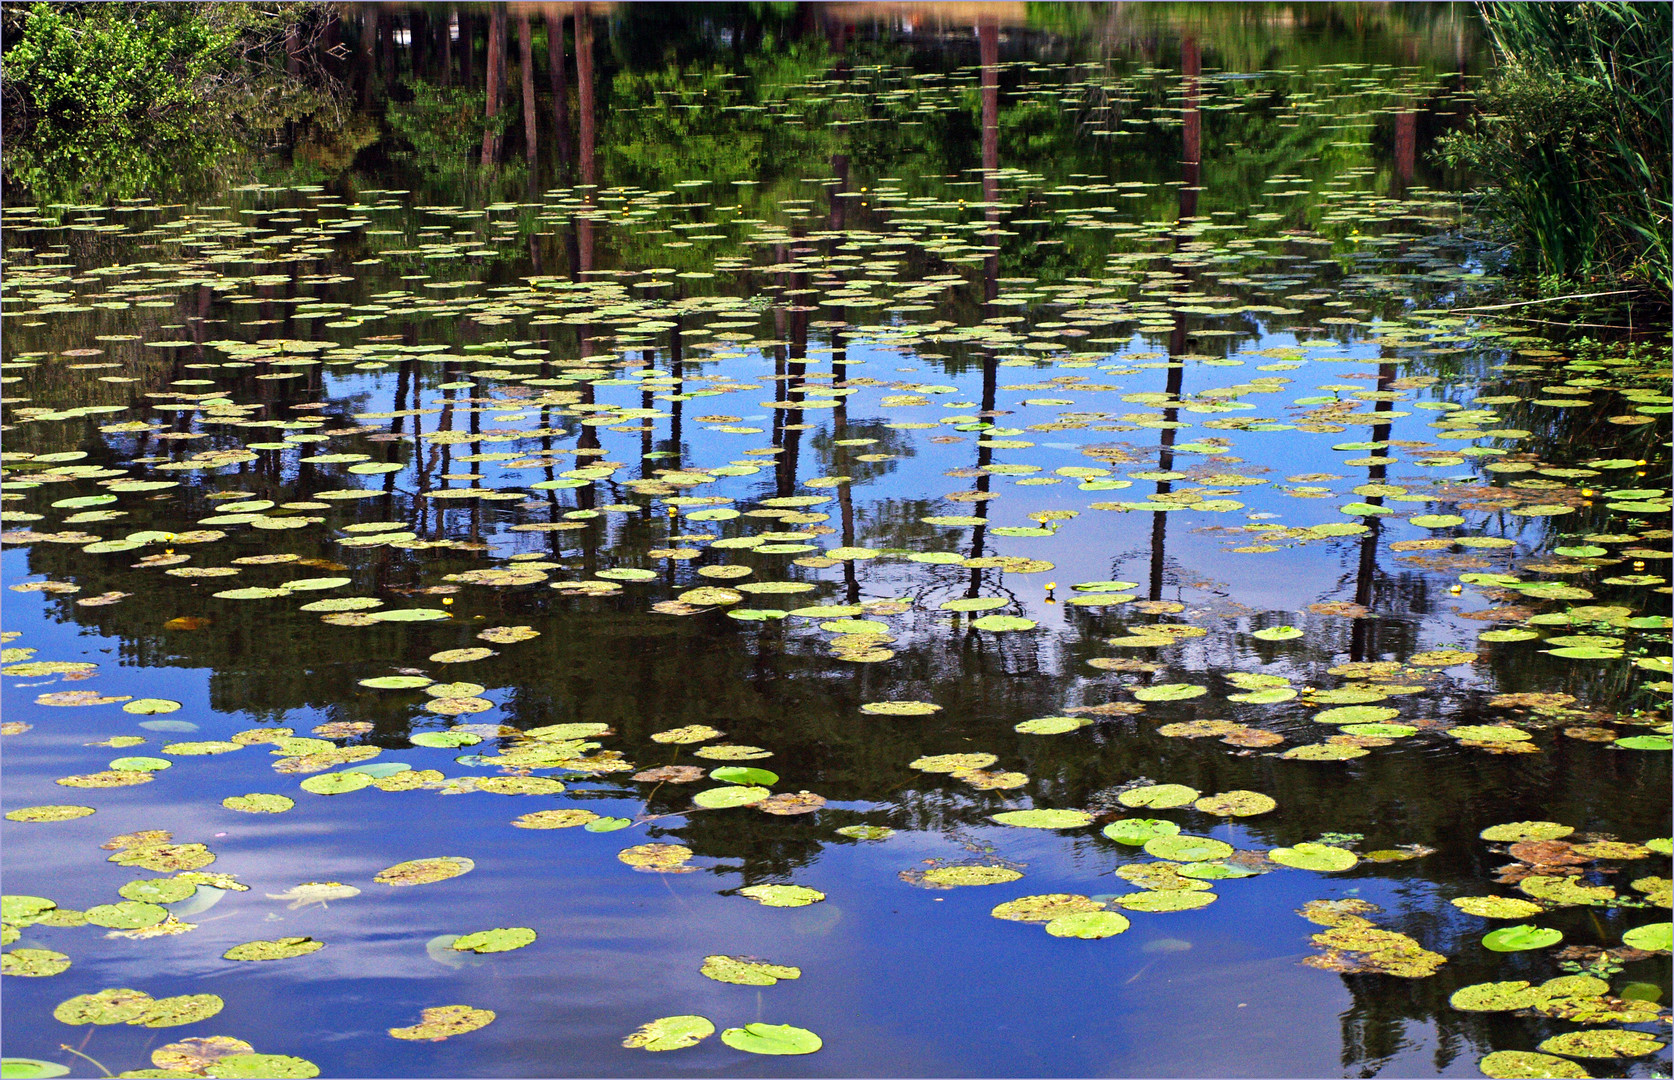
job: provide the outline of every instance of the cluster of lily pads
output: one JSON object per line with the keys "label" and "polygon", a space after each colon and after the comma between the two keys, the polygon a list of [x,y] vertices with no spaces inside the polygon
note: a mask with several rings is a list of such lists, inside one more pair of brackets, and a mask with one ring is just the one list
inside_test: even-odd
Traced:
{"label": "cluster of lily pads", "polygon": [[[222,798],[227,813],[284,815],[302,799],[416,793],[519,797],[505,828],[611,833],[646,826],[663,785],[702,784],[677,813],[763,813],[853,841],[887,842],[894,829],[841,812],[761,764],[775,754],[702,722],[653,732],[644,747],[611,748],[609,723],[488,718],[527,675],[517,657],[580,611],[629,610],[778,635],[785,648],[890,673],[923,641],[1047,642],[1036,594],[1074,616],[1067,632],[1100,647],[1072,670],[1060,712],[1014,723],[1028,738],[1211,740],[1287,769],[1327,768],[1416,744],[1539,754],[1552,733],[1642,754],[1669,750],[1666,484],[1664,356],[1587,353],[1460,311],[1494,284],[1461,268],[1451,200],[1420,186],[1388,199],[1360,171],[1326,179],[1279,172],[1247,208],[1185,214],[1173,184],[990,168],[955,179],[810,180],[815,198],[758,203],[718,185],[558,187],[525,204],[414,206],[403,191],[361,188],[352,203],[316,188],[243,190],[226,205],[6,207],[7,360],[0,543],[29,551],[29,579],[7,583],[79,621],[159,596],[158,632],[207,632],[245,607],[327,628],[347,656],[373,633],[393,633],[414,660],[367,670],[358,687],[407,715],[406,746],[391,749],[366,720],[249,728],[203,739],[179,702],[81,686],[110,673],[7,631],[0,672],[44,709],[83,709],[139,726],[89,745],[121,753],[56,783],[90,793],[218,769],[223,754],[271,756],[275,789]],[[1000,899],[990,915],[1079,941],[1117,937],[1138,918],[1204,909],[1238,881],[1285,869],[1324,876],[1431,855],[1421,844],[1357,851],[1358,838],[1328,835],[1245,848],[1205,832],[1279,809],[1269,794],[1134,780],[1101,805],[1057,806],[1017,763],[951,742],[900,765],[906,783],[944,782],[1002,829],[1093,830],[1125,892],[1048,893]],[[1181,519],[1255,567],[1322,546],[1386,550],[1454,595],[1475,636],[1421,635],[1391,656],[1316,646],[1390,615],[1364,592],[1270,613],[1163,597],[1160,581],[1045,581],[1065,545],[1107,547],[1140,513],[1162,531]],[[195,913],[246,889],[206,845],[154,829],[109,840],[110,863],[155,872],[82,912],[29,893],[5,896],[0,972],[40,979],[70,970],[71,955],[22,942],[28,927],[101,927],[123,942],[192,933]],[[1599,1024],[1645,1024],[1663,1014],[1588,974],[1459,988],[1455,1009],[1518,1012],[1594,1026],[1483,1059],[1487,1076],[1586,1075],[1570,1058],[1643,1056],[1662,1048],[1652,1036]],[[1668,841],[1567,840],[1569,827],[1526,821],[1484,832],[1516,861],[1501,878],[1525,897],[1457,897],[1467,915],[1522,921],[1564,906],[1669,906],[1668,878],[1642,874],[1625,893],[1576,871],[1669,855]],[[1342,897],[1306,903],[1318,969],[1425,979],[1448,958],[1372,920],[1375,904]],[[220,1035],[171,1042],[126,1076],[317,1076],[314,1064]],[[223,1000],[109,988],[68,998],[53,1014],[62,1024],[170,1027],[212,1020]],[[492,270],[557,228],[585,231],[614,261],[488,282]],[[1145,74],[1076,84],[1102,100],[1090,138],[1176,123],[1177,105],[1129,109]],[[900,880],[929,890],[1009,885],[1027,876],[1021,863],[990,854],[903,869]],[[756,1020],[720,1030],[721,1043],[752,1054],[807,1055],[823,1045],[810,1029]],[[1000,278],[985,262],[1021,239],[1082,252],[1076,274]],[[537,946],[536,927],[494,926],[425,943],[441,963]],[[1539,653],[1585,669],[1569,690],[1498,690],[1493,665]],[[646,1021],[621,1046],[658,1052],[695,1046],[718,1031],[710,1017],[682,1013]],[[429,1043],[485,1028],[494,1010],[431,1005],[390,1038]],[[404,889],[473,872],[472,859],[447,854],[390,865],[362,884]],[[710,980],[765,989],[803,970],[752,957],[714,954],[698,970]],[[911,86],[880,71],[861,96],[888,109],[943,108],[963,86]],[[619,847],[615,860],[638,873],[690,874],[695,848],[652,839]],[[573,786],[627,780],[645,793],[646,815],[609,817],[575,804]],[[860,705],[864,724],[931,725],[946,706],[902,691]],[[301,961],[333,943],[296,934],[228,948],[227,964]],[[916,502],[889,494],[883,478],[917,459],[941,464],[948,481]],[[827,894],[784,880],[735,890],[763,908],[807,907]],[[1550,949],[1558,930],[1520,921],[1481,939],[1494,952]],[[353,900],[360,885],[309,880],[268,898],[300,906]],[[12,823],[73,822],[100,807],[57,803],[10,810]],[[1238,80],[1208,77],[1201,108],[1232,112],[1248,104]],[[1425,94],[1411,73],[1375,69],[1364,93]],[[1628,930],[1622,948],[1667,953],[1665,921]],[[1563,420],[1602,418],[1583,446],[1552,436]],[[56,1063],[7,1061],[7,1075],[55,1075]],[[803,86],[809,123],[837,107]],[[799,472],[805,433],[823,471]],[[412,571],[399,588],[380,570],[394,560]],[[181,314],[202,295],[221,320]],[[84,579],[126,584],[84,596]]]}

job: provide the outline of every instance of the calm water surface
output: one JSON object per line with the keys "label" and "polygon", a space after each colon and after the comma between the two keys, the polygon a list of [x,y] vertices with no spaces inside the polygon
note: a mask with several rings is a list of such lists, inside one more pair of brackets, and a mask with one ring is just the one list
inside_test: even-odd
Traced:
{"label": "calm water surface", "polygon": [[[1667,354],[1577,344],[1574,330],[1465,311],[1508,299],[1456,190],[1428,161],[1434,137],[1466,109],[1484,54],[1464,11],[1445,7],[983,8],[794,7],[778,13],[643,4],[576,19],[531,6],[533,133],[521,112],[520,8],[510,11],[508,99],[481,166],[490,9],[359,9],[322,41],[347,105],[236,182],[166,200],[70,205],[10,201],[5,210],[5,867],[7,902],[7,947],[64,953],[67,971],[4,980],[5,1053],[66,1063],[75,1076],[150,1068],[152,1051],[182,1038],[226,1035],[339,1076],[893,1075],[912,1076],[1478,1076],[1481,1058],[1574,1031],[1661,1032],[1668,994],[1667,948],[1623,950],[1622,934],[1668,917],[1668,829]],[[1450,1006],[1460,987],[1585,971],[1604,1019]],[[61,1023],[60,1002],[112,988],[219,998],[187,1025]],[[994,907],[1045,893],[1128,920],[1113,937],[1057,936]],[[811,1056],[754,1056],[723,1042],[723,1029],[790,1024],[824,1040]],[[643,1022],[683,1014],[716,1026],[697,1046],[656,1054],[621,1044]],[[489,1025],[433,1043],[389,1036],[450,1004],[494,1011]],[[768,987],[700,975],[707,956],[752,957],[801,971]],[[157,933],[163,908],[107,909],[127,882],[190,874]],[[403,888],[375,879],[398,862],[468,858],[469,873]],[[1594,1075],[1667,1075],[1665,1051],[1574,1059]],[[324,948],[271,962],[223,959],[238,944],[306,936]],[[527,926],[534,943],[483,955],[452,948],[453,935]],[[1483,935],[1525,923],[1563,933],[1539,948],[1495,952]],[[618,853],[647,843],[684,849],[670,873],[631,866]],[[740,890],[794,884],[824,899],[776,908]],[[238,812],[222,800],[262,792],[295,800],[281,813]],[[1489,895],[1531,901],[1490,919],[1449,901]],[[1072,811],[1039,828],[994,817],[1028,808]],[[97,812],[57,822],[14,811],[67,804]],[[338,883],[323,903],[291,903],[303,883]],[[514,818],[555,810],[566,828],[515,828]],[[1198,797],[1259,792],[1233,815]]]}

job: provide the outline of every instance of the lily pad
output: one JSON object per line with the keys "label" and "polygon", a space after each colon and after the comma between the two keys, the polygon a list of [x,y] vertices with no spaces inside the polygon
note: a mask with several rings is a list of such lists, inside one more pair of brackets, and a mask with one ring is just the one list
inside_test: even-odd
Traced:
{"label": "lily pad", "polygon": [[1144,844],[1144,850],[1155,857],[1176,862],[1201,862],[1225,859],[1234,853],[1232,846],[1216,839],[1183,835],[1153,837]]}
{"label": "lily pad", "polygon": [[304,936],[254,941],[232,947],[223,954],[224,959],[236,961],[265,961],[291,958],[309,954],[324,948],[324,943]]}
{"label": "lily pad", "polygon": [[761,802],[773,794],[768,788],[756,786],[729,786],[701,791],[693,795],[693,805],[708,809],[737,807]]}
{"label": "lily pad", "polygon": [[705,957],[699,973],[716,981],[741,985],[762,986],[771,986],[782,980],[792,980],[800,978],[801,970],[796,967],[772,964],[750,958],[721,955],[711,955]]}
{"label": "lily pad", "polygon": [[1360,860],[1353,852],[1339,847],[1311,842],[1273,849],[1268,854],[1270,860],[1281,865],[1324,873],[1342,872],[1353,868]]}
{"label": "lily pad", "polygon": [[1539,1050],[1549,1053],[1588,1058],[1618,1058],[1646,1056],[1663,1049],[1666,1044],[1653,1035],[1637,1031],[1605,1029],[1569,1032],[1550,1037],[1539,1044]]}
{"label": "lily pad", "polygon": [[1557,930],[1524,924],[1499,929],[1491,932],[1483,937],[1482,944],[1492,952],[1512,952],[1546,948],[1563,940],[1563,933]]}
{"label": "lily pad", "polygon": [[1452,905],[1469,914],[1487,918],[1528,918],[1544,910],[1540,905],[1520,899],[1494,896],[1462,897],[1451,900]]}
{"label": "lily pad", "polygon": [[497,1017],[495,1011],[462,1005],[450,1005],[422,1009],[420,1022],[410,1027],[388,1029],[388,1033],[394,1038],[411,1041],[439,1041],[480,1029],[493,1021]]}
{"label": "lily pad", "polygon": [[1478,1067],[1484,1076],[1496,1080],[1535,1080],[1539,1078],[1552,1078],[1556,1080],[1586,1080],[1591,1074],[1573,1062],[1546,1054],[1529,1051],[1498,1051],[1487,1055],[1479,1061]]}
{"label": "lily pad", "polygon": [[1117,796],[1118,802],[1130,808],[1172,809],[1186,806],[1194,802],[1201,795],[1196,789],[1180,784],[1154,784],[1126,790]]}
{"label": "lily pad", "polygon": [[1493,826],[1481,831],[1480,837],[1491,842],[1513,842],[1551,840],[1560,839],[1573,833],[1575,828],[1554,822],[1536,821],[1522,821]]}
{"label": "lily pad", "polygon": [[69,955],[50,950],[34,948],[19,948],[0,954],[0,974],[23,977],[50,977],[66,970],[72,965]]}
{"label": "lily pad", "polygon": [[290,1055],[246,1053],[225,1056],[208,1065],[205,1075],[220,1080],[308,1080],[321,1074],[316,1064],[303,1058]]}
{"label": "lily pad", "polygon": [[1159,684],[1136,689],[1132,694],[1137,700],[1147,702],[1162,702],[1187,700],[1201,696],[1207,692],[1207,687],[1191,684]]}
{"label": "lily pad", "polygon": [[694,855],[691,848],[674,844],[652,843],[632,846],[621,850],[617,856],[620,861],[639,871],[684,873],[690,869],[683,865]]}
{"label": "lily pad", "polygon": [[1056,937],[1072,937],[1084,939],[1098,939],[1114,936],[1128,930],[1131,924],[1128,919],[1116,912],[1101,910],[1071,913],[1052,918],[1045,926],[1046,933]]}
{"label": "lily pad", "polygon": [[1267,795],[1252,791],[1234,790],[1200,798],[1194,804],[1194,809],[1219,816],[1233,816],[1238,817],[1253,816],[1270,812],[1278,807],[1276,801]]}
{"label": "lily pad", "polygon": [[1216,896],[1212,891],[1169,889],[1156,889],[1119,896],[1113,902],[1129,910],[1156,913],[1192,910],[1208,906],[1215,901]]}
{"label": "lily pad", "polygon": [[397,887],[412,886],[438,882],[462,875],[474,869],[475,863],[466,857],[435,857],[400,863],[379,871],[373,879],[378,883]]}
{"label": "lily pad", "polygon": [[623,1039],[622,1045],[626,1048],[658,1052],[686,1048],[695,1045],[715,1032],[714,1024],[706,1018],[698,1015],[678,1015],[655,1019],[646,1023]]}
{"label": "lily pad", "polygon": [[1180,828],[1175,822],[1159,819],[1127,818],[1115,821],[1105,826],[1101,833],[1106,837],[1119,843],[1134,846],[1141,846],[1153,838],[1171,836],[1180,833]]}
{"label": "lily pad", "polygon": [[1091,823],[1092,815],[1080,810],[1052,809],[1032,809],[1004,812],[991,815],[991,819],[1000,824],[1017,827],[1052,829],[1078,828]]}
{"label": "lily pad", "polygon": [[461,936],[452,943],[451,947],[459,952],[490,953],[510,951],[524,947],[534,942],[538,938],[535,930],[524,927],[510,927],[481,931]]}
{"label": "lily pad", "polygon": [[799,907],[823,901],[826,897],[823,892],[802,886],[765,884],[746,887],[739,890],[739,894],[750,898],[766,906],[773,907]]}
{"label": "lily pad", "polygon": [[1625,932],[1622,939],[1623,943],[1630,947],[1655,952],[1669,952],[1674,949],[1674,924],[1663,922],[1633,928]]}
{"label": "lily pad", "polygon": [[96,812],[94,807],[58,804],[22,808],[6,813],[5,818],[12,821],[41,823],[73,820],[89,816]]}
{"label": "lily pad", "polygon": [[246,813],[262,813],[267,814],[284,812],[293,808],[295,804],[289,797],[273,794],[253,793],[242,796],[231,796],[222,800],[222,805],[229,809]]}
{"label": "lily pad", "polygon": [[823,1044],[819,1036],[809,1030],[788,1025],[771,1025],[757,1022],[738,1028],[728,1028],[720,1036],[727,1045],[746,1052],[767,1055],[803,1055],[817,1052]]}

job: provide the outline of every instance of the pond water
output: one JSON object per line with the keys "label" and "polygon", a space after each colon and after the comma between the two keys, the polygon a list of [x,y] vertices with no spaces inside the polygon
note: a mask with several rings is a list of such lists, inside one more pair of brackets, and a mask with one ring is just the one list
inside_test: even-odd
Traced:
{"label": "pond water", "polygon": [[[790,14],[640,4],[570,20],[536,10],[530,82],[512,9],[505,132],[480,167],[489,9],[357,9],[323,42],[347,102],[341,124],[307,127],[255,174],[185,198],[5,207],[5,1052],[95,1075],[546,1076],[1398,1076],[1667,1075],[1669,848],[1667,327],[1599,345],[1514,307],[1456,187],[1426,156],[1483,71],[1475,26],[1458,7],[1067,7],[800,6]],[[663,1017],[688,1018],[642,1048],[623,1039]],[[534,138],[525,133],[519,86],[535,86]],[[545,45],[568,27],[561,72]]]}

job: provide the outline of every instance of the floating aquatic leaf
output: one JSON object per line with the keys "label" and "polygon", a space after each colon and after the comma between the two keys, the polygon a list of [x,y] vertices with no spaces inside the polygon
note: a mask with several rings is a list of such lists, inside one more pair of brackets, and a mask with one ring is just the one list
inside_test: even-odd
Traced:
{"label": "floating aquatic leaf", "polygon": [[1087,726],[1092,722],[1082,717],[1066,716],[1052,716],[1022,721],[1014,726],[1014,730],[1024,734],[1047,735],[1064,734]]}
{"label": "floating aquatic leaf", "polygon": [[1200,798],[1193,804],[1196,810],[1220,816],[1253,816],[1270,812],[1278,807],[1276,801],[1267,795],[1252,791],[1234,790]]}
{"label": "floating aquatic leaf", "polygon": [[1196,789],[1177,784],[1154,784],[1127,790],[1118,795],[1118,800],[1122,805],[1132,808],[1173,809],[1191,804],[1201,795]]}
{"label": "floating aquatic leaf", "polygon": [[1118,820],[1109,824],[1102,830],[1102,834],[1112,840],[1131,846],[1141,846],[1153,838],[1171,836],[1180,833],[1180,827],[1172,821],[1158,819],[1128,818]]}
{"label": "floating aquatic leaf", "polygon": [[1674,949],[1674,924],[1663,922],[1633,928],[1625,932],[1622,939],[1623,943],[1630,947],[1652,952],[1669,952]]}
{"label": "floating aquatic leaf", "polygon": [[1117,897],[1114,902],[1129,910],[1157,913],[1191,910],[1207,906],[1216,900],[1214,892],[1207,891],[1172,889],[1154,889]]}
{"label": "floating aquatic leaf", "polygon": [[0,1076],[22,1080],[32,1080],[66,1076],[70,1071],[69,1067],[56,1063],[38,1059],[15,1057],[2,1057],[0,1061]]}
{"label": "floating aquatic leaf", "polygon": [[168,911],[162,907],[148,902],[128,900],[120,903],[99,905],[86,909],[85,916],[88,923],[118,929],[133,929],[155,925],[164,921],[168,915]]}
{"label": "floating aquatic leaf", "polygon": [[647,843],[622,849],[618,854],[618,859],[636,870],[651,872],[662,872],[685,873],[691,869],[684,865],[694,854],[690,848],[677,844]]}
{"label": "floating aquatic leaf", "polygon": [[1485,829],[1479,834],[1482,839],[1495,842],[1508,842],[1531,841],[1560,839],[1574,832],[1573,827],[1552,822],[1534,821],[1523,821],[1494,826]]}
{"label": "floating aquatic leaf", "polygon": [[800,907],[823,901],[826,897],[823,892],[802,886],[765,884],[746,887],[739,890],[739,894],[750,898],[766,906],[773,907]]}
{"label": "floating aquatic leaf", "polygon": [[56,1007],[53,1014],[60,1022],[74,1026],[86,1024],[107,1025],[135,1022],[154,1002],[149,994],[131,989],[120,988],[103,990],[92,994],[78,995],[63,1002]]}
{"label": "floating aquatic leaf", "polygon": [[171,713],[179,710],[183,706],[180,702],[166,699],[150,698],[143,698],[130,701],[123,705],[123,712],[146,715]]}
{"label": "floating aquatic leaf", "polygon": [[1484,936],[1481,944],[1494,952],[1510,952],[1546,948],[1563,940],[1563,934],[1557,930],[1524,924],[1498,929]]}
{"label": "floating aquatic leaf", "polygon": [[1134,690],[1134,697],[1138,700],[1148,702],[1158,702],[1186,700],[1200,696],[1207,692],[1206,687],[1189,684],[1158,684]]}
{"label": "floating aquatic leaf", "polygon": [[1472,985],[1461,988],[1450,997],[1449,1002],[1453,1008],[1463,1011],[1483,1012],[1508,1011],[1532,1008],[1540,1001],[1540,995],[1525,981],[1507,981]]}
{"label": "floating aquatic leaf", "polygon": [[1097,939],[1109,937],[1125,932],[1131,925],[1128,919],[1116,912],[1102,910],[1069,913],[1057,916],[1046,923],[1045,929],[1048,934],[1057,937],[1072,937],[1084,939]]}
{"label": "floating aquatic leaf", "polygon": [[154,878],[130,881],[119,888],[117,893],[128,900],[145,902],[151,904],[172,904],[186,899],[196,891],[197,884],[180,878]]}
{"label": "floating aquatic leaf", "polygon": [[1526,918],[1539,913],[1544,909],[1539,905],[1521,899],[1492,896],[1483,897],[1460,897],[1450,901],[1454,906],[1467,913],[1487,918]]}
{"label": "floating aquatic leaf", "polygon": [[19,948],[0,954],[0,974],[23,977],[47,977],[61,973],[72,965],[69,955],[50,950],[26,948]]}
{"label": "floating aquatic leaf", "polygon": [[728,1028],[722,1032],[721,1038],[727,1045],[745,1052],[767,1055],[802,1055],[817,1052],[823,1044],[819,1036],[805,1029],[788,1025],[771,1025],[757,1022],[739,1028]]}
{"label": "floating aquatic leaf", "polygon": [[1091,823],[1092,815],[1083,811],[1060,809],[1032,809],[1004,812],[991,815],[991,819],[1001,824],[1016,827],[1054,829],[1078,828]]}
{"label": "floating aquatic leaf", "polygon": [[225,1007],[224,999],[212,994],[194,994],[155,999],[149,1002],[141,1014],[126,1023],[146,1027],[157,1028],[187,1025],[201,1021],[220,1013]]}
{"label": "floating aquatic leaf", "polygon": [[393,1038],[412,1041],[440,1041],[484,1027],[496,1018],[495,1011],[460,1005],[450,1005],[422,1009],[420,1022],[410,1027],[387,1029]]}
{"label": "floating aquatic leaf", "polygon": [[1343,848],[1317,843],[1307,842],[1288,847],[1276,848],[1269,851],[1268,856],[1273,862],[1300,869],[1327,873],[1340,872],[1353,868],[1359,861],[1358,856]]}
{"label": "floating aquatic leaf", "polygon": [[992,916],[1003,920],[1046,923],[1063,916],[1104,910],[1104,904],[1078,894],[1046,894],[1024,897],[997,905],[989,912]]}
{"label": "floating aquatic leaf", "polygon": [[324,907],[330,902],[351,898],[362,894],[358,888],[337,882],[306,882],[291,888],[280,894],[266,894],[268,899],[291,901],[287,907],[291,910],[300,910],[316,903]]}
{"label": "floating aquatic leaf", "polygon": [[1150,838],[1144,845],[1144,851],[1158,858],[1178,862],[1198,862],[1224,859],[1231,855],[1234,849],[1224,842],[1208,838],[1183,835],[1169,835]]}
{"label": "floating aquatic leaf", "polygon": [[854,825],[840,827],[834,830],[837,834],[853,839],[870,841],[887,839],[895,834],[896,830],[884,826],[866,825]]}
{"label": "floating aquatic leaf", "polygon": [[660,1018],[647,1022],[623,1039],[622,1045],[626,1048],[656,1052],[680,1049],[695,1045],[715,1032],[714,1024],[705,1017],[694,1015],[680,1015]]}
{"label": "floating aquatic leaf", "polygon": [[73,820],[89,816],[96,812],[94,807],[58,804],[20,808],[4,814],[7,820],[22,822],[55,822]]}
{"label": "floating aquatic leaf", "polygon": [[1618,1058],[1646,1056],[1664,1048],[1668,1044],[1647,1033],[1624,1030],[1591,1030],[1570,1032],[1550,1037],[1539,1044],[1539,1049],[1548,1053],[1590,1058]]}
{"label": "floating aquatic leaf", "polygon": [[463,952],[490,953],[510,951],[524,947],[534,942],[537,936],[535,930],[525,927],[511,927],[481,931],[461,936],[450,945],[454,950]]}
{"label": "floating aquatic leaf", "polygon": [[253,793],[245,796],[234,796],[223,799],[222,804],[225,808],[247,813],[281,813],[294,808],[294,801],[288,797],[274,794]]}
{"label": "floating aquatic leaf", "polygon": [[301,781],[300,786],[303,790],[316,794],[328,796],[341,794],[359,790],[372,784],[374,778],[364,773],[344,772],[337,772],[313,776]]}
{"label": "floating aquatic leaf", "polygon": [[470,872],[476,866],[471,859],[460,857],[435,857],[400,863],[380,871],[374,877],[375,882],[393,886],[411,886],[442,881]]}
{"label": "floating aquatic leaf", "polygon": [[1497,1080],[1534,1080],[1538,1078],[1553,1078],[1557,1080],[1586,1080],[1591,1074],[1573,1062],[1549,1055],[1530,1051],[1497,1051],[1484,1056],[1478,1063],[1478,1068],[1484,1076]]}
{"label": "floating aquatic leaf", "polygon": [[232,947],[223,954],[224,959],[236,961],[261,961],[283,959],[306,955],[324,948],[324,944],[309,937],[285,937],[281,939],[254,941]]}
{"label": "floating aquatic leaf", "polygon": [[782,980],[793,980],[801,977],[800,968],[773,964],[748,958],[723,955],[711,955],[704,958],[700,974],[717,981],[742,985],[761,986],[771,986]]}
{"label": "floating aquatic leaf", "polygon": [[888,701],[862,704],[860,708],[862,712],[874,715],[903,716],[919,716],[928,715],[941,710],[941,706],[929,702],[909,701]]}
{"label": "floating aquatic leaf", "polygon": [[760,802],[772,794],[769,788],[753,786],[730,786],[697,792],[693,797],[693,804],[707,809],[735,807]]}
{"label": "floating aquatic leaf", "polygon": [[1518,889],[1531,897],[1562,905],[1594,905],[1606,903],[1616,897],[1616,891],[1608,886],[1595,886],[1585,884],[1572,877],[1549,875],[1532,875],[1517,882]]}

